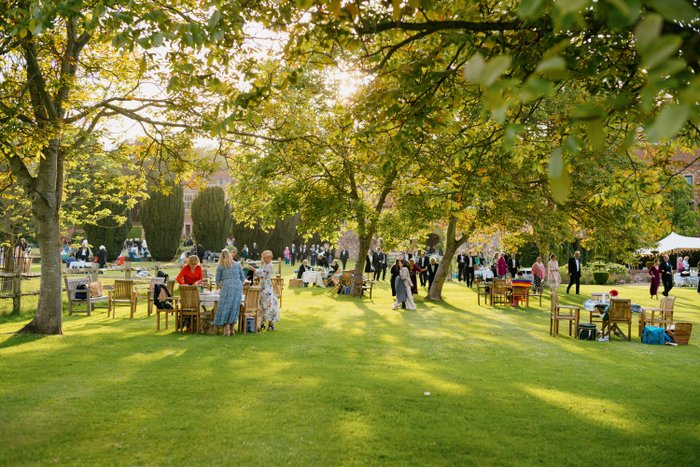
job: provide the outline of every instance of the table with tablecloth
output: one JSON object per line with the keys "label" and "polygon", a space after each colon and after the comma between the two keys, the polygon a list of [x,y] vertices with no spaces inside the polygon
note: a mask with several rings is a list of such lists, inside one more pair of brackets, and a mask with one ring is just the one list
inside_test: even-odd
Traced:
{"label": "table with tablecloth", "polygon": [[302,281],[307,284],[314,284],[320,287],[325,287],[324,280],[324,275],[323,271],[316,271],[310,270],[312,271],[305,271],[302,275]]}

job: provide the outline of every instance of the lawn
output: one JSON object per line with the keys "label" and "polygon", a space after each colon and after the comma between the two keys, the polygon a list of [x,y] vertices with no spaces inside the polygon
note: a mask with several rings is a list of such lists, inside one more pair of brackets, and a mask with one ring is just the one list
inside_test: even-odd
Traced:
{"label": "lawn", "polygon": [[[477,306],[475,293],[461,284],[446,284],[444,305],[419,301],[417,311],[392,311],[389,283],[378,284],[372,300],[338,296],[329,289],[284,289],[282,321],[275,332],[233,337],[182,335],[169,331],[155,332],[155,318],[146,316],[144,301],[133,320],[125,312],[109,320],[102,308],[92,315],[65,316],[63,337],[13,336],[27,318],[5,318],[0,326],[1,426],[0,460],[3,465],[32,464],[180,464],[331,465],[335,464],[466,465],[470,464],[627,465],[698,465],[700,461],[700,324],[697,292],[677,289],[676,319],[693,322],[696,328],[689,346],[647,346],[638,342],[635,316],[632,342],[620,340],[604,343],[549,337],[549,300],[527,309]],[[620,286],[621,295],[643,305],[652,305],[643,286]],[[606,291],[612,287],[583,286],[583,293]],[[583,302],[583,296],[562,296],[565,303]]]}

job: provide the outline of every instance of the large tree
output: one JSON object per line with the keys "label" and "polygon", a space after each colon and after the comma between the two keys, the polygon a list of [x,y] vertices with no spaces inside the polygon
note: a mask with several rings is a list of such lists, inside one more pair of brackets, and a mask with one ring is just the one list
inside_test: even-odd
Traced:
{"label": "large tree", "polygon": [[158,261],[171,261],[177,253],[183,230],[185,205],[182,185],[172,182],[169,187],[165,188],[153,185],[149,191],[149,198],[142,203],[140,217],[151,257]]}
{"label": "large tree", "polygon": [[[242,48],[243,27],[250,18],[258,20],[271,13],[266,2],[249,2],[244,6],[233,2],[179,0],[166,4],[154,1],[105,1],[87,2],[67,0],[52,2],[15,1],[3,3],[0,13],[0,66],[3,72],[0,87],[0,156],[30,201],[42,255],[41,286],[36,316],[23,330],[54,335],[62,332],[60,237],[59,221],[64,195],[64,179],[67,167],[95,130],[105,126],[108,119],[119,118],[111,126],[117,130],[128,120],[135,121],[160,149],[154,153],[166,160],[178,171],[192,168],[187,161],[177,156],[183,147],[168,144],[175,132],[184,145],[191,144],[195,130],[206,130],[208,134],[229,134],[241,115],[235,113],[236,86],[246,79],[245,72],[254,62],[242,60],[233,71],[232,60]],[[212,105],[214,94],[222,96],[217,106]],[[256,93],[253,85],[247,92]],[[134,168],[142,164],[136,159]]]}
{"label": "large tree", "polygon": [[231,207],[226,199],[226,195],[223,189],[219,186],[205,187],[191,203],[191,213],[193,224],[193,234],[197,243],[202,244],[205,249],[212,251],[218,251],[225,247],[227,239],[231,230],[232,222]]}

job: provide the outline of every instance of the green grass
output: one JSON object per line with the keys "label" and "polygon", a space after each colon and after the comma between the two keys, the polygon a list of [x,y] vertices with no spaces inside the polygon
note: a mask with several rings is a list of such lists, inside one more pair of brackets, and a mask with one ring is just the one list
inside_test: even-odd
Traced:
{"label": "green grass", "polygon": [[[677,290],[676,319],[694,322],[696,330],[689,346],[643,346],[636,337],[636,316],[632,343],[617,339],[607,344],[549,337],[548,300],[529,309],[477,306],[475,293],[458,284],[445,285],[445,305],[418,301],[418,311],[392,311],[388,283],[376,285],[373,301],[336,296],[330,289],[285,289],[281,322],[276,332],[234,337],[179,335],[170,330],[155,332],[155,319],[146,317],[144,302],[132,321],[125,311],[108,320],[104,311],[65,318],[63,337],[13,336],[26,317],[6,319],[0,326],[0,420],[0,458],[3,464],[236,464],[279,465],[379,464],[438,465],[492,464],[697,465],[700,461],[700,369],[698,297],[694,290]],[[617,286],[622,295],[644,305],[651,305],[645,287]],[[583,292],[606,291],[612,287],[585,286]],[[584,297],[562,296],[564,302],[582,301]]]}

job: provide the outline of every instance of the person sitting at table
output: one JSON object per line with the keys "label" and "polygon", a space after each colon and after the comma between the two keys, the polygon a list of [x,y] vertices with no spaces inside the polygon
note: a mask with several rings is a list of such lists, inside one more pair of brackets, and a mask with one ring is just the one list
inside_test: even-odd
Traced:
{"label": "person sitting at table", "polygon": [[76,260],[80,261],[89,262],[92,256],[92,252],[88,244],[88,240],[84,239],[82,242],[81,247],[76,251],[75,256]]}
{"label": "person sitting at table", "polygon": [[271,250],[266,250],[261,253],[262,259],[262,264],[258,269],[251,265],[249,267],[254,270],[256,275],[260,278],[260,290],[259,307],[262,312],[264,321],[260,329],[265,329],[265,322],[267,322],[267,327],[268,331],[275,331],[275,323],[279,322],[279,302],[273,287],[271,280],[274,274],[272,262],[273,255]]}
{"label": "person sitting at table", "polygon": [[227,249],[223,249],[221,253],[216,271],[216,284],[220,292],[214,324],[220,326],[224,327],[224,336],[236,335],[234,327],[238,321],[242,298],[243,284],[245,277],[243,270],[239,262],[234,259],[238,249],[234,247],[231,252]]}
{"label": "person sitting at table", "polygon": [[186,264],[176,278],[177,282],[182,285],[200,285],[203,279],[203,275],[198,256],[192,254],[188,259]]}
{"label": "person sitting at table", "polygon": [[310,269],[308,265],[308,263],[306,259],[304,259],[298,270],[297,277],[297,279],[302,279],[303,274]]}

